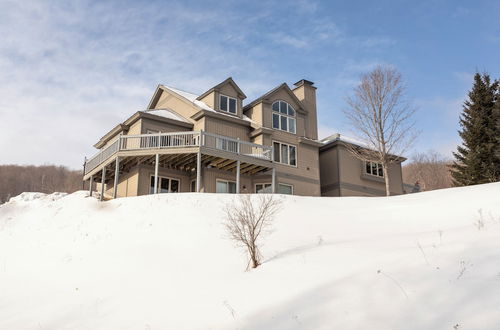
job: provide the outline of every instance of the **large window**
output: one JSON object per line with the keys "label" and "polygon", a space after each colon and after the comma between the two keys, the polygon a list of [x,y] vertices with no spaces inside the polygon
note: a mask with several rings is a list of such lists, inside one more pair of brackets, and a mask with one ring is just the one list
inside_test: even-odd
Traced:
{"label": "large window", "polygon": [[236,193],[236,183],[232,181],[222,180],[216,180],[216,193]]}
{"label": "large window", "polygon": [[283,101],[277,101],[272,104],[273,118],[273,128],[289,132],[295,134],[296,132],[296,126],[295,111],[292,106],[287,103]]}
{"label": "large window", "polygon": [[282,163],[287,165],[296,166],[297,164],[296,146],[286,144],[278,142],[274,142],[273,144],[274,154],[274,161],[277,162]]}
{"label": "large window", "polygon": [[365,173],[371,175],[377,176],[380,177],[384,177],[382,164],[381,163],[371,162],[365,162]]}
{"label": "large window", "polygon": [[260,183],[255,185],[255,192],[258,193],[272,193],[272,184],[270,183]]}
{"label": "large window", "polygon": [[[158,176],[158,193],[175,193],[179,192],[180,182],[179,180],[171,178]],[[154,194],[154,185],[155,179],[154,175],[151,175],[150,180],[150,194]]]}
{"label": "large window", "polygon": [[280,183],[279,185],[278,183],[278,193],[281,194],[287,194],[292,195],[293,193],[293,187],[292,185],[284,184]]}
{"label": "large window", "polygon": [[219,100],[219,108],[221,111],[228,112],[232,114],[236,114],[237,110],[237,100],[234,98],[223,95],[220,95]]}

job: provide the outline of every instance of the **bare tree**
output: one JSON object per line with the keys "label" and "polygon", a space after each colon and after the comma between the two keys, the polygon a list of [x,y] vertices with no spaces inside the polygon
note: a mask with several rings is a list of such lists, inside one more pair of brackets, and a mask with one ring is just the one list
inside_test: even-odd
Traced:
{"label": "bare tree", "polygon": [[437,152],[432,150],[425,153],[418,153],[412,157],[411,163],[403,167],[403,181],[410,183],[418,183],[422,190],[425,191],[452,187],[453,183],[450,168],[452,161],[446,158]]}
{"label": "bare tree", "polygon": [[[249,257],[249,266],[251,263],[251,268],[255,268],[260,265],[262,256],[259,249],[260,239],[263,234],[267,232],[276,214],[281,209],[281,200],[276,199],[273,195],[261,195],[252,197],[252,195],[241,195],[235,200],[225,205],[225,226],[230,239],[234,241],[239,246],[247,250]],[[251,200],[256,198],[256,202]]]}
{"label": "bare tree", "polygon": [[346,145],[347,149],[356,157],[364,161],[378,162],[382,165],[386,189],[386,195],[390,196],[390,178],[388,174],[388,169],[390,164],[400,161],[398,155],[402,155],[412,144],[416,136],[414,129],[413,115],[415,110],[405,99],[405,89],[400,72],[393,68],[379,66],[372,71],[363,75],[360,83],[354,90],[353,95],[347,98],[348,107],[344,112],[349,122],[356,132],[358,138],[363,142],[364,146]]}

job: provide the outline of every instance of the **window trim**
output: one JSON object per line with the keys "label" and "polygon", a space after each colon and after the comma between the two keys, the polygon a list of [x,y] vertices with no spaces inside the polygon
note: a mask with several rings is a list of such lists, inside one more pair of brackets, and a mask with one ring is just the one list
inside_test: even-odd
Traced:
{"label": "window trim", "polygon": [[[297,117],[296,115],[297,113],[293,106],[289,103],[284,100],[279,99],[272,102],[271,107],[271,125],[272,129],[281,131],[286,132],[292,134],[297,134]],[[285,114],[280,111],[277,111],[273,109],[274,104],[280,102],[284,102],[287,106],[287,113]],[[287,129],[286,130],[281,128],[282,119],[280,118],[284,117],[288,119],[286,121],[287,125]],[[294,132],[292,132],[288,129],[289,127],[289,119],[293,119],[294,123]],[[278,128],[274,128],[274,117],[275,113],[278,117]],[[295,115],[289,115],[288,112],[288,106],[293,110],[294,114]]]}
{"label": "window trim", "polygon": [[277,184],[278,192],[276,193],[279,193],[279,187],[280,185],[285,186],[291,187],[291,194],[289,195],[294,195],[294,185],[285,183],[279,183]]}
{"label": "window trim", "polygon": [[[234,183],[235,185],[235,189],[236,187],[236,181],[234,181],[226,179],[222,179],[216,178],[216,182],[215,193],[217,193],[217,182]],[[225,193],[228,194],[232,194],[234,193],[228,192]],[[236,194],[236,190],[237,190],[236,188],[234,194]]]}
{"label": "window trim", "polygon": [[[169,190],[171,190],[171,184],[172,180],[174,180],[178,181],[178,189],[177,193],[180,193],[181,191],[181,179],[173,177],[158,175],[158,179],[161,180],[161,178],[168,179],[169,179]],[[153,187],[149,186],[149,195],[154,194],[154,185]],[[150,178],[149,183],[151,186],[151,178],[154,178],[155,176],[154,174],[150,174]],[[160,183],[159,181],[158,183],[158,191],[160,191],[161,190]],[[153,192],[151,192],[151,189],[153,189]],[[172,192],[167,192],[170,193],[174,193]],[[162,192],[157,192],[160,193]]]}
{"label": "window trim", "polygon": [[[196,179],[192,179],[190,182],[190,192],[197,192],[196,189],[196,181],[197,181]],[[194,187],[194,191],[193,188],[193,182],[195,183]]]}
{"label": "window trim", "polygon": [[[255,183],[254,186],[254,190],[256,194],[260,192],[257,191],[257,185],[262,185],[264,190],[265,189],[266,189],[265,185],[268,185],[269,188],[270,186],[272,191],[272,183],[270,182],[264,182],[262,183]],[[272,193],[272,192],[273,191],[269,192]]]}
{"label": "window trim", "polygon": [[[286,143],[274,140],[272,141],[273,151],[273,162],[283,165],[284,165],[297,168],[298,166],[298,149],[297,145]],[[278,143],[281,145],[287,145],[288,147],[288,158],[289,162],[288,163],[284,163],[280,161],[276,161],[274,158],[274,143]],[[291,165],[290,162],[290,146],[294,147],[295,149],[295,165]],[[281,146],[280,148],[280,159],[281,157]]]}
{"label": "window trim", "polygon": [[[219,96],[218,100],[219,102],[218,107],[219,111],[233,115],[237,116],[238,112],[238,99],[221,93],[219,93]],[[227,99],[227,110],[225,110],[221,109],[221,97],[226,97]],[[235,112],[230,112],[229,107],[230,109],[229,104],[230,104],[229,99],[231,99],[235,100]]]}
{"label": "window trim", "polygon": [[[375,177],[384,179],[384,176],[383,167],[381,163],[372,161],[364,161],[363,172],[364,174]],[[368,163],[372,164],[372,163],[377,165],[377,173],[379,170],[379,166],[382,171],[382,175],[368,173],[367,168]],[[370,168],[372,168],[371,166],[370,164]]]}

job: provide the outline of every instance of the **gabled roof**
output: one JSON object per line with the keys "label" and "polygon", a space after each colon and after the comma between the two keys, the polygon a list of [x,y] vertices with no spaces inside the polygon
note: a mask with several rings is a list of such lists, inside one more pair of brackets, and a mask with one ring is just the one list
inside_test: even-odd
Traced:
{"label": "gabled roof", "polygon": [[245,111],[251,108],[257,104],[265,100],[270,98],[273,94],[282,89],[300,106],[300,108],[295,110],[302,113],[306,113],[305,109],[302,107],[302,103],[296,96],[286,83],[283,83],[269,91],[251,102],[243,107],[243,111]]}
{"label": "gabled roof", "polygon": [[[337,143],[341,143],[348,144],[366,149],[376,151],[376,148],[373,147],[362,141],[358,140],[354,138],[344,136],[339,133],[335,133],[318,141],[323,144],[320,148],[321,151],[326,150]],[[400,162],[404,162],[407,158],[402,156],[394,155],[388,155],[397,158]]]}
{"label": "gabled roof", "polygon": [[210,107],[205,103],[201,101],[197,100],[198,95],[184,91],[171,87],[165,85],[159,84],[152,97],[148,105],[147,109],[153,109],[156,104],[160,98],[162,92],[166,90],[175,94],[179,96],[186,101],[191,103],[200,109],[211,111],[216,111]]}
{"label": "gabled roof", "polygon": [[201,95],[197,97],[197,101],[202,99],[209,94],[214,91],[216,91],[226,84],[229,84],[237,91],[238,95],[241,99],[245,99],[247,97],[246,96],[236,83],[235,84],[234,80],[230,77],[228,78],[222,82],[211,88],[207,91],[201,94]]}

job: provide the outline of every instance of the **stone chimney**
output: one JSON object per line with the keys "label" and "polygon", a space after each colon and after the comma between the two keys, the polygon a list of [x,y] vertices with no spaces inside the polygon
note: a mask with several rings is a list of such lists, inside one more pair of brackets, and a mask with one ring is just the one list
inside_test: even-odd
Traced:
{"label": "stone chimney", "polygon": [[294,86],[296,86],[293,90],[293,92],[298,99],[302,102],[307,113],[305,120],[306,133],[306,137],[311,139],[318,140],[317,116],[316,103],[316,87],[313,87],[314,83],[308,80],[302,79],[295,83]]}

